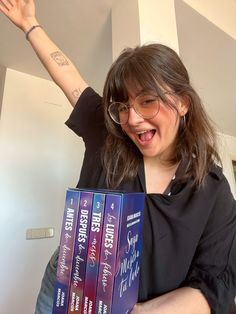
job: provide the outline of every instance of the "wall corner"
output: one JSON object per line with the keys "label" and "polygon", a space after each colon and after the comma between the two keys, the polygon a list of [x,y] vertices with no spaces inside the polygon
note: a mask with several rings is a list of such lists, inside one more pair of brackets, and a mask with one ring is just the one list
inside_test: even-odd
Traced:
{"label": "wall corner", "polygon": [[6,75],[6,67],[5,67],[1,65],[0,66],[0,120],[1,118],[2,105],[3,99],[4,90]]}

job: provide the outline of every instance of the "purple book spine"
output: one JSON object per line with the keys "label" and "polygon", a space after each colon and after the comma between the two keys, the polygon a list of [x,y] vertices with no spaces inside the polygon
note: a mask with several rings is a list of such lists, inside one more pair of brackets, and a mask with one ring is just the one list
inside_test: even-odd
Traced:
{"label": "purple book spine", "polygon": [[113,289],[115,268],[119,226],[120,212],[122,204],[122,199],[121,195],[113,194],[107,194],[106,197],[103,230],[100,260],[98,280],[96,300],[96,314],[101,314],[110,313],[112,301],[112,297]]}
{"label": "purple book spine", "polygon": [[112,314],[129,313],[137,302],[138,296],[141,251],[142,247],[142,233],[144,206],[144,193],[131,193],[124,195],[123,203],[122,216],[120,223],[119,241],[117,249],[116,271],[114,281],[112,310],[111,311]]}
{"label": "purple book spine", "polygon": [[78,212],[78,206],[80,195],[80,191],[68,190],[67,189],[63,220],[61,232],[60,245],[55,287],[54,293],[53,314],[63,314],[67,312],[69,297],[69,288],[71,276],[71,268],[73,256],[73,252],[75,237],[76,227]]}
{"label": "purple book spine", "polygon": [[83,304],[82,314],[94,314],[95,312],[97,283],[99,267],[100,254],[102,233],[102,228],[104,212],[105,198],[105,194],[99,193],[94,193],[93,205],[93,209],[92,213],[90,233],[89,240],[86,271],[84,291]]}
{"label": "purple book spine", "polygon": [[88,240],[90,225],[91,216],[93,199],[93,192],[85,191],[81,191],[81,195],[80,199],[78,219],[77,226],[75,243],[74,248],[74,255],[73,260],[71,281],[70,288],[70,294],[69,303],[68,314],[73,313],[82,313],[82,302],[84,283],[85,280],[86,264],[88,245]]}

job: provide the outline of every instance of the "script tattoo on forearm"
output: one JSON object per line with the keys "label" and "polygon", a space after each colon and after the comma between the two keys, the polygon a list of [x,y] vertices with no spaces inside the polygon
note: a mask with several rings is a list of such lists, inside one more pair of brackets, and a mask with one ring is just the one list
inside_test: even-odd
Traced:
{"label": "script tattoo on forearm", "polygon": [[60,66],[64,66],[69,65],[69,62],[68,61],[63,54],[59,51],[56,51],[50,54],[50,55],[53,60]]}
{"label": "script tattoo on forearm", "polygon": [[77,100],[80,96],[81,94],[81,90],[82,89],[78,88],[72,91],[72,96],[75,97],[73,98]]}

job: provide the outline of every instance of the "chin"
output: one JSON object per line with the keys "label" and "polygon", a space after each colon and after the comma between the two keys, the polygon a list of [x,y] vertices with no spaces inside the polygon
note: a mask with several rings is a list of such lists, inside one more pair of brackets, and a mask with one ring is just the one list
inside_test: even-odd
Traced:
{"label": "chin", "polygon": [[140,149],[140,151],[144,157],[151,158],[155,158],[159,156],[159,153],[155,151],[156,152],[151,151],[147,151],[147,150]]}

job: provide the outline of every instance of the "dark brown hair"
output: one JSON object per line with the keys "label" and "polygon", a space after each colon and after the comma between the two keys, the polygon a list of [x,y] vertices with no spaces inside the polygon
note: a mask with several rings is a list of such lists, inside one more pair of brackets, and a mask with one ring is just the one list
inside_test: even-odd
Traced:
{"label": "dark brown hair", "polygon": [[108,186],[115,188],[123,181],[129,180],[136,177],[139,165],[142,159],[142,155],[136,146],[122,130],[120,126],[112,121],[108,113],[107,109],[111,101],[128,101],[128,95],[127,87],[130,82],[135,86],[138,86],[147,91],[154,91],[166,105],[173,107],[176,110],[175,105],[168,100],[163,92],[167,89],[172,91],[178,97],[182,97],[189,102],[189,109],[186,115],[186,122],[184,128],[180,126],[179,133],[176,139],[174,154],[169,162],[174,164],[182,160],[186,160],[186,168],[184,176],[185,180],[191,178],[194,185],[199,187],[203,182],[206,175],[214,162],[220,162],[220,158],[217,152],[216,145],[215,132],[198,95],[191,86],[188,73],[177,53],[170,48],[160,44],[151,44],[149,45],[139,46],[133,49],[129,48],[125,49],[111,67],[107,76],[103,92],[103,98],[105,113],[105,121],[109,134],[106,140],[103,156],[103,164],[106,169]]}

